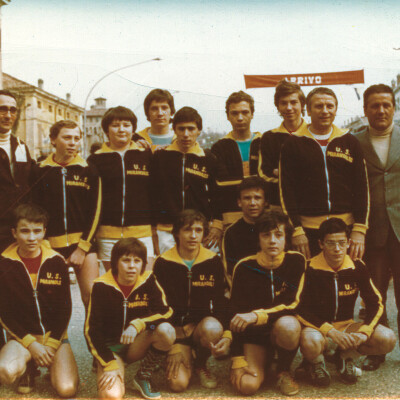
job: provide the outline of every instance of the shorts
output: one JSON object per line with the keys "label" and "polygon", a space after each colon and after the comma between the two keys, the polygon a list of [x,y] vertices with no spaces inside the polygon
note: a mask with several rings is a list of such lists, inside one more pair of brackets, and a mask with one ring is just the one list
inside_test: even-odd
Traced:
{"label": "shorts", "polygon": [[193,339],[193,334],[195,329],[197,325],[194,323],[190,323],[183,326],[179,326],[175,327],[176,334],[176,338],[175,343],[193,347],[194,344]]}
{"label": "shorts", "polygon": [[174,247],[176,244],[175,240],[172,234],[172,233],[166,231],[158,230],[157,229],[158,242],[160,254],[162,254],[168,250]]}
{"label": "shorts", "polygon": [[125,363],[127,354],[129,347],[129,345],[125,344],[118,343],[114,344],[107,345],[107,346],[111,351],[117,355],[118,355]]}
{"label": "shorts", "polygon": [[[111,260],[111,251],[113,247],[120,239],[101,238],[97,238],[97,245],[98,249],[97,252],[99,260],[107,262]],[[154,252],[154,248],[153,241],[151,236],[148,237],[138,238],[147,248],[147,257],[153,257],[155,256]]]}
{"label": "shorts", "polygon": [[268,324],[261,326],[251,326],[243,332],[239,333],[235,333],[235,337],[236,337],[244,344],[252,344],[262,346],[271,346],[271,335],[273,324]]}
{"label": "shorts", "polygon": [[[66,259],[68,259],[73,252],[75,251],[78,246],[78,243],[66,247],[60,248],[52,248],[59,253]],[[87,254],[96,253],[97,251],[97,247],[96,245],[92,245],[90,249],[87,253]]]}

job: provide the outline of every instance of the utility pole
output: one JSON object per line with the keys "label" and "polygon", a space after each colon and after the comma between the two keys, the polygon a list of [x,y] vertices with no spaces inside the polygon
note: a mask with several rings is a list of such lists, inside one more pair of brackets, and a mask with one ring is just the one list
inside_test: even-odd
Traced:
{"label": "utility pole", "polygon": [[10,3],[12,1],[10,0],[0,0],[0,89],[3,89],[3,81],[2,62],[2,39],[1,20],[1,7],[6,5]]}

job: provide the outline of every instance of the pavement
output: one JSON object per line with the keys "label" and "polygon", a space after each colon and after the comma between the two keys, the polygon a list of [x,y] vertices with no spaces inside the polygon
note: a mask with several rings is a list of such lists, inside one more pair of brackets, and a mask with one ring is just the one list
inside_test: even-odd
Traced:
{"label": "pavement", "polygon": [[[350,399],[359,398],[400,398],[400,353],[398,343],[394,351],[387,356],[385,363],[376,372],[364,372],[356,385],[345,385],[338,380],[334,366],[327,364],[332,376],[331,386],[327,388],[316,388],[300,380],[300,392],[295,398],[307,398],[311,399],[330,398]],[[96,399],[96,377],[92,370],[92,358],[87,348],[83,334],[84,314],[84,308],[82,304],[78,285],[74,283],[71,287],[73,302],[73,313],[68,332],[72,348],[78,365],[80,377],[80,385],[76,398],[83,399]],[[218,388],[211,390],[203,389],[195,375],[193,378],[189,388],[185,393],[179,394],[169,392],[165,382],[163,369],[156,373],[153,381],[161,391],[163,399],[238,399],[242,397],[232,390],[229,380],[230,360],[217,361],[210,357],[209,363],[210,369],[217,375],[219,382]],[[36,387],[34,392],[25,397],[15,393],[15,387],[8,387],[0,386],[0,399],[7,399],[53,399],[58,397],[46,377],[46,369],[42,369],[41,377],[36,378]],[[251,398],[255,399],[276,398],[285,398],[276,390],[274,375],[270,374],[257,394]],[[132,386],[133,377],[138,367],[137,363],[128,367],[126,373],[126,391],[125,398],[140,398],[139,394]],[[397,333],[396,314],[392,283],[388,295],[388,313],[391,326]],[[298,352],[292,368],[294,368],[302,361]]]}

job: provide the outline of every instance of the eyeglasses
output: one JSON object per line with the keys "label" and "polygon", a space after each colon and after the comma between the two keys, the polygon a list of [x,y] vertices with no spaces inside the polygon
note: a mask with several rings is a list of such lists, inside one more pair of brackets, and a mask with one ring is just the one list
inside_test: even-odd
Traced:
{"label": "eyeglasses", "polygon": [[18,110],[16,109],[18,108],[14,107],[0,106],[0,115],[6,115],[9,111],[11,115],[16,115]]}
{"label": "eyeglasses", "polygon": [[339,247],[340,248],[344,248],[348,245],[348,241],[347,240],[335,241],[331,241],[329,240],[324,242],[327,247],[333,249],[335,249],[338,245]]}

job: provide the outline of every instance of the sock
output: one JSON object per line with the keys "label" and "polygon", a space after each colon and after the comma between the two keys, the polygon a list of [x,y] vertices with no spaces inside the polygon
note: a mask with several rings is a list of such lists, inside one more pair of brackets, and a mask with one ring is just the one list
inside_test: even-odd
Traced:
{"label": "sock", "polygon": [[144,357],[141,361],[140,367],[136,375],[140,379],[150,379],[151,376],[157,365],[161,364],[167,355],[166,351],[159,350],[151,346],[150,346]]}
{"label": "sock", "polygon": [[206,366],[207,361],[211,354],[211,352],[209,349],[205,348],[200,345],[198,345],[197,347],[196,345],[195,354],[196,356],[194,364],[196,368],[201,368]]}
{"label": "sock", "polygon": [[297,353],[297,348],[294,350],[287,350],[277,346],[276,348],[277,350],[278,357],[276,371],[278,374],[283,371],[289,371],[292,363]]}

